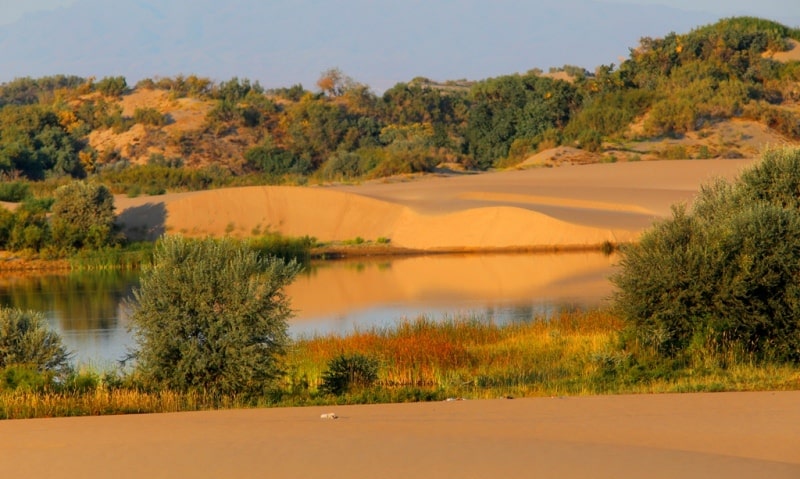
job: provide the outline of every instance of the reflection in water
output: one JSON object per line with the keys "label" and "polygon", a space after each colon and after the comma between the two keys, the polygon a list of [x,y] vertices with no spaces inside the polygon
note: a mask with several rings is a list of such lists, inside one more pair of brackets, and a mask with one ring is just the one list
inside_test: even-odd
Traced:
{"label": "reflection in water", "polygon": [[[286,289],[297,315],[295,323],[318,322],[333,318],[345,318],[345,323],[364,324],[364,318],[413,316],[429,312],[477,312],[499,319],[497,312],[517,308],[530,308],[530,312],[541,314],[555,306],[577,304],[587,307],[598,305],[611,294],[611,286],[608,279],[617,258],[595,253],[556,254],[455,255],[417,256],[370,262],[361,260],[323,263],[312,268],[310,272],[298,278]],[[359,315],[359,321],[346,321],[355,315]],[[341,332],[341,325],[333,328]]]}
{"label": "reflection in water", "polygon": [[75,360],[80,363],[94,363],[101,365],[120,359],[125,355],[127,346],[131,343],[124,312],[123,299],[129,297],[138,277],[133,273],[102,272],[90,273],[31,275],[0,275],[0,305],[22,309],[42,312],[50,324],[62,337],[67,347],[75,353]]}
{"label": "reflection in water", "polygon": [[[286,289],[297,315],[290,323],[290,333],[295,336],[332,332],[342,334],[361,328],[392,325],[401,318],[413,318],[423,315],[436,319],[465,315],[491,319],[500,323],[529,321],[534,317],[548,316],[559,310],[592,307],[601,304],[612,290],[608,279],[616,258],[594,253],[531,255],[443,255],[371,260],[323,262],[315,264]],[[104,272],[63,275],[18,276],[8,275],[0,276],[0,305],[42,311],[55,330],[60,333],[78,362],[107,366],[124,357],[132,342],[123,300],[129,297],[137,282],[137,275]]]}

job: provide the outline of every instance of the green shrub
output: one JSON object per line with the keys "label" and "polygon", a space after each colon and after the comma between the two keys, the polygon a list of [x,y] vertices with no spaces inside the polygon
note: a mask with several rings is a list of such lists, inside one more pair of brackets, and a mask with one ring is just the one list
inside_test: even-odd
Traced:
{"label": "green shrub", "polygon": [[95,89],[99,92],[106,96],[116,97],[120,96],[128,90],[128,86],[125,77],[121,76],[114,77],[105,77],[95,84]]}
{"label": "green shrub", "polygon": [[387,157],[387,150],[382,148],[369,147],[365,148],[361,148],[353,152],[343,151],[338,151],[332,154],[329,158],[322,166],[320,170],[320,175],[327,180],[353,179],[362,177],[368,174],[380,163]]}
{"label": "green shrub", "polygon": [[219,240],[210,239],[196,240],[168,236],[158,240],[151,263],[143,268],[139,288],[135,289],[131,318],[138,349],[134,353],[137,371],[145,386],[183,391],[207,392],[211,394],[262,394],[281,374],[280,358],[288,341],[286,321],[292,313],[283,288],[291,282],[299,270],[297,263],[262,257],[241,242],[229,239]]}
{"label": "green shrub", "polygon": [[30,186],[26,181],[3,181],[0,185],[0,201],[13,202],[20,202],[31,195]]}
{"label": "green shrub", "polygon": [[248,247],[263,257],[273,256],[288,261],[294,260],[301,263],[307,263],[310,259],[311,249],[316,243],[316,239],[310,236],[296,237],[296,238],[284,236],[278,233],[271,233],[269,232],[253,238],[248,241]]}
{"label": "green shrub", "polygon": [[60,336],[56,333],[49,330],[43,317],[40,313],[9,308],[0,308],[0,370],[14,366],[22,366],[40,372],[62,373],[69,371],[70,354],[63,345]]}
{"label": "green shrub", "polygon": [[52,374],[48,372],[43,372],[27,365],[12,365],[0,370],[0,391],[7,390],[14,391],[37,392],[44,392],[52,382]]}
{"label": "green shrub", "polygon": [[319,391],[325,394],[341,395],[357,388],[362,389],[371,387],[378,380],[378,371],[379,365],[378,360],[358,353],[352,354],[341,354],[328,361],[327,369],[322,375],[322,383]]}
{"label": "green shrub", "polygon": [[152,126],[162,126],[167,124],[167,117],[164,115],[154,108],[148,108],[136,108],[134,112],[133,119],[135,123]]}
{"label": "green shrub", "polygon": [[106,186],[77,181],[58,188],[55,192],[55,200],[52,207],[51,226],[54,245],[67,250],[90,248],[95,249],[114,244],[114,226],[115,220],[113,196]]}
{"label": "green shrub", "polygon": [[251,166],[264,173],[271,176],[279,176],[290,173],[306,174],[311,170],[311,166],[309,162],[301,158],[297,157],[290,152],[281,148],[272,145],[271,141],[265,141],[264,144],[257,146],[251,148],[245,152],[245,159]]}
{"label": "green shrub", "polygon": [[672,358],[691,358],[699,353],[722,356],[740,354],[757,360],[800,362],[800,262],[800,149],[766,150],[760,163],[744,173],[736,183],[720,182],[704,187],[691,210],[680,206],[674,208],[672,218],[657,224],[643,235],[639,244],[623,249],[620,272],[612,279],[618,289],[615,295],[615,307],[628,325],[628,346],[638,344]]}

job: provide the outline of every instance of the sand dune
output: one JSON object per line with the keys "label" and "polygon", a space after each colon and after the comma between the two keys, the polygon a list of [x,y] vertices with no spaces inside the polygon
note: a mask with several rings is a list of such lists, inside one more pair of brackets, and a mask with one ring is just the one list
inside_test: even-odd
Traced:
{"label": "sand dune", "polygon": [[546,168],[475,175],[424,178],[416,181],[332,187],[247,187],[139,198],[118,197],[116,201],[121,223],[131,238],[152,238],[166,232],[195,236],[246,236],[269,230],[293,236],[310,235],[321,241],[342,241],[360,237],[367,240],[388,238],[395,247],[419,250],[525,249],[597,246],[606,242],[632,242],[654,219],[668,215],[671,204],[690,200],[702,184],[714,177],[732,177],[753,160],[707,160],[703,161],[662,161]]}
{"label": "sand dune", "polygon": [[[5,477],[118,478],[229,477],[332,478],[425,478],[430,477],[503,478],[698,478],[721,477],[729,479],[762,477],[776,479],[800,477],[799,392],[767,392],[666,395],[616,396],[469,401],[383,405],[265,409],[153,415],[0,421],[0,463]],[[320,415],[333,411],[340,419],[323,421]]]}

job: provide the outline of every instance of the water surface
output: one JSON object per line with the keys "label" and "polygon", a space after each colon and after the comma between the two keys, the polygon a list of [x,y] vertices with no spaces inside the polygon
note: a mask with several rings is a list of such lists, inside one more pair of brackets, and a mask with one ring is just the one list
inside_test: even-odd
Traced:
{"label": "water surface", "polygon": [[[424,315],[436,319],[465,315],[485,317],[498,322],[529,321],[536,316],[548,315],[560,309],[585,309],[603,304],[612,291],[608,280],[616,258],[596,253],[560,253],[556,254],[460,255],[439,255],[323,262],[314,264],[286,289],[296,313],[290,324],[290,333],[294,336],[333,333],[342,334],[375,326],[388,326],[399,320]],[[128,329],[126,301],[138,283],[138,275],[105,272],[62,275],[0,275],[0,305],[41,311],[75,354],[76,362],[107,366],[124,357],[134,341]]]}

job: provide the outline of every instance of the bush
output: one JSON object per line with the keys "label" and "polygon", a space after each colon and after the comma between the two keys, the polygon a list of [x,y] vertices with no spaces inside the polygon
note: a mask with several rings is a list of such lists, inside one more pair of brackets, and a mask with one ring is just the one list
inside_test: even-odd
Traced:
{"label": "bush", "polygon": [[767,150],[758,165],[743,174],[737,183],[720,182],[704,187],[693,208],[675,207],[672,218],[656,225],[643,235],[639,244],[623,250],[620,272],[612,279],[619,290],[615,293],[615,306],[628,325],[628,346],[637,343],[668,357],[687,357],[699,351],[720,355],[743,354],[759,360],[800,363],[800,265],[800,149]]}
{"label": "bush", "polygon": [[367,148],[361,148],[354,152],[340,151],[333,153],[320,169],[320,175],[324,178],[329,180],[352,179],[362,177],[370,172],[387,157],[387,150],[381,148],[369,147]]}
{"label": "bush", "polygon": [[23,370],[16,370],[12,374],[8,368],[14,366],[22,366],[24,370],[30,368],[40,372],[65,373],[70,370],[70,355],[65,348],[59,335],[47,328],[45,320],[40,313],[9,308],[0,308],[0,369],[6,369],[6,384],[21,382],[7,376],[11,374],[15,377]]}
{"label": "bush", "polygon": [[128,90],[127,80],[121,76],[117,76],[115,77],[105,77],[95,84],[95,89],[99,92],[106,96],[115,97],[120,96]]}
{"label": "bush", "polygon": [[158,241],[152,263],[143,268],[140,287],[135,291],[131,317],[138,349],[134,354],[139,375],[146,386],[184,391],[200,391],[214,394],[261,393],[281,374],[279,359],[288,341],[286,320],[291,316],[288,299],[283,291],[300,269],[297,263],[262,257],[242,243],[231,239],[217,240],[212,239],[192,240],[168,236]]}
{"label": "bush", "polygon": [[29,183],[25,181],[3,181],[0,185],[0,201],[13,202],[19,202],[30,196],[31,196],[30,187]]}
{"label": "bush", "polygon": [[157,126],[164,126],[167,122],[167,117],[154,108],[136,108],[133,117],[134,122],[144,125]]}
{"label": "bush", "polygon": [[55,192],[55,200],[52,206],[51,225],[52,235],[55,246],[69,250],[74,249],[91,248],[95,249],[114,244],[114,224],[115,220],[113,195],[105,186],[87,183],[82,181],[76,181],[60,187]]}
{"label": "bush", "polygon": [[281,148],[272,145],[270,141],[265,141],[262,145],[256,146],[251,148],[245,152],[245,158],[248,163],[255,168],[264,173],[271,176],[279,176],[290,173],[306,174],[310,171],[311,167],[309,162],[295,156],[290,152]]}
{"label": "bush", "polygon": [[328,368],[322,375],[322,383],[319,390],[324,394],[341,395],[349,391],[354,388],[367,388],[373,385],[378,377],[378,361],[362,354],[354,353],[356,354],[340,354],[329,361]]}

